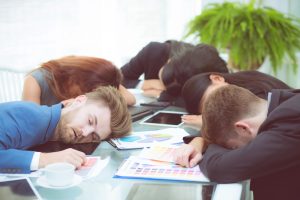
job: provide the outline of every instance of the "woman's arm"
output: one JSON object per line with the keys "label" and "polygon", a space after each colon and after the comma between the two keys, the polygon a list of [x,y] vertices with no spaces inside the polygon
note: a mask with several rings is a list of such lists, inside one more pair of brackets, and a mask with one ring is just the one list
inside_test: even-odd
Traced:
{"label": "woman's arm", "polygon": [[41,90],[41,89],[38,83],[35,78],[30,75],[27,75],[24,81],[22,96],[22,100],[26,101],[30,101],[34,102],[38,104],[40,104]]}
{"label": "woman's arm", "polygon": [[166,89],[163,83],[158,79],[150,79],[148,80],[144,80],[143,84],[141,89],[145,91],[146,90],[152,90],[150,89],[158,90],[162,90],[160,91],[166,90]]}
{"label": "woman's arm", "polygon": [[124,86],[120,85],[119,88],[119,90],[122,95],[125,99],[127,103],[127,105],[131,105],[131,106],[135,104],[136,102],[135,96],[127,90]]}
{"label": "woman's arm", "polygon": [[145,96],[157,98],[160,96],[161,92],[162,92],[166,89],[162,82],[158,79],[151,79],[149,80],[144,80],[143,83],[142,87],[143,93]]}

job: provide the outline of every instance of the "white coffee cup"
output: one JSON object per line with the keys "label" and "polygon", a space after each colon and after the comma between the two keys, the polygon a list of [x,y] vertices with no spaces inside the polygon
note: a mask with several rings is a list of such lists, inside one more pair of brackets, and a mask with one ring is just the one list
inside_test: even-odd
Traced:
{"label": "white coffee cup", "polygon": [[55,163],[47,165],[44,170],[43,169],[47,181],[49,185],[57,187],[62,187],[67,186],[71,184],[73,180],[75,172],[75,166],[74,166],[71,164],[63,162],[59,163]]}

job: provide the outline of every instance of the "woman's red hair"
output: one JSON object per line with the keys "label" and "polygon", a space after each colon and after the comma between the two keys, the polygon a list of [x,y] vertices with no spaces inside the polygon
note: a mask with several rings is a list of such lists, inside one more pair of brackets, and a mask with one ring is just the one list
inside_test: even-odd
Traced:
{"label": "woman's red hair", "polygon": [[119,69],[109,61],[100,58],[83,56],[69,56],[58,59],[52,60],[42,64],[41,67],[49,72],[51,78],[47,78],[47,82],[55,95],[60,101],[64,100],[76,97],[76,96],[90,92],[99,86],[107,86],[109,85],[118,88],[121,82],[121,78],[122,76]]}

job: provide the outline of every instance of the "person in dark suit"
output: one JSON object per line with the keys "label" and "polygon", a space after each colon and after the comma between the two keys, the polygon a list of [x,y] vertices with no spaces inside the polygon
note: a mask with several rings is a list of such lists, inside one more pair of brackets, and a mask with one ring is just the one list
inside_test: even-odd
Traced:
{"label": "person in dark suit", "polygon": [[186,80],[196,74],[213,71],[218,72],[228,72],[225,61],[220,57],[218,51],[212,46],[204,44],[199,44],[195,46],[191,44],[179,41],[169,40],[163,43],[159,42],[151,42],[147,45],[134,57],[126,64],[121,69],[124,79],[123,85],[127,88],[130,87],[135,87],[139,81],[139,77],[144,73],[144,80],[142,85],[142,89],[145,95],[158,98],[159,101],[176,101],[176,99],[180,94],[182,85],[184,84]]}
{"label": "person in dark suit", "polygon": [[232,85],[227,85],[218,88],[211,93],[204,102],[202,113],[203,121],[201,132],[208,146],[200,163],[200,167],[203,173],[212,181],[220,183],[231,183],[251,179],[251,187],[254,193],[254,199],[299,199],[300,158],[300,90],[272,90],[269,94],[268,100],[261,99],[246,89]]}
{"label": "person in dark suit", "polygon": [[60,141],[66,143],[76,143],[97,142],[112,137],[119,137],[131,131],[131,118],[127,108],[126,102],[117,89],[110,86],[104,86],[98,88],[92,92],[77,97],[64,106],[61,104],[56,104],[50,107],[46,106],[42,106],[32,102],[26,102],[20,101],[14,102],[0,103],[0,173],[26,173],[56,162],[68,162],[77,167],[81,166],[86,160],[84,153],[73,149],[68,149],[61,151],[49,153],[43,153],[26,150],[29,148],[50,141]]}

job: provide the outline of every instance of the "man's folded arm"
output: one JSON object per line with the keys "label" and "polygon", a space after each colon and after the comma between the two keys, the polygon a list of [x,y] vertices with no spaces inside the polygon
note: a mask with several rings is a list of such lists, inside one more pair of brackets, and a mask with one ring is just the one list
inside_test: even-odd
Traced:
{"label": "man's folded arm", "polygon": [[8,149],[6,150],[0,150],[0,173],[30,173],[31,171],[31,164],[33,156],[35,152],[31,151],[20,150],[12,149]]}
{"label": "man's folded arm", "polygon": [[210,145],[206,151],[202,160],[200,163],[200,167],[203,173],[212,181],[223,183],[227,183],[236,182],[266,175],[290,168],[300,164],[300,151],[295,151],[295,149],[299,149],[300,139],[299,137],[292,137],[296,135],[290,131],[282,132],[283,130],[279,127],[276,134],[275,130],[270,131],[266,131],[262,134],[258,135],[253,141],[244,147],[233,150],[226,149],[214,144]]}

